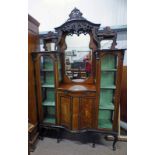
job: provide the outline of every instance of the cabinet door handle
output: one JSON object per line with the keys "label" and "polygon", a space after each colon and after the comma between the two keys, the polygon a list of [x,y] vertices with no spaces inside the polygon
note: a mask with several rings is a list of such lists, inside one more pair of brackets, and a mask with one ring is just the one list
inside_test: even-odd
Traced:
{"label": "cabinet door handle", "polygon": [[68,92],[66,89],[64,92],[65,95],[69,93]]}

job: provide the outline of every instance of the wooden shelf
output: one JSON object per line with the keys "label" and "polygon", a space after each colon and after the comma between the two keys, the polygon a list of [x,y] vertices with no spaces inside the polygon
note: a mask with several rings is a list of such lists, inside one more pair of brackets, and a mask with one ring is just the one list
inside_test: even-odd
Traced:
{"label": "wooden shelf", "polygon": [[46,100],[42,102],[42,105],[45,106],[55,106],[55,102],[50,101]]}
{"label": "wooden shelf", "polygon": [[110,86],[102,86],[99,88],[104,89],[116,89],[116,86],[114,85]]}
{"label": "wooden shelf", "polygon": [[117,71],[117,69],[103,69],[100,71],[106,72],[110,72]]}
{"label": "wooden shelf", "polygon": [[54,72],[54,70],[52,69],[41,69],[42,72]]}
{"label": "wooden shelf", "polygon": [[43,123],[50,123],[55,124],[55,118],[46,117],[45,119],[44,117]]}
{"label": "wooden shelf", "polygon": [[53,85],[44,83],[43,85],[42,83],[42,88],[54,88],[56,86]]}

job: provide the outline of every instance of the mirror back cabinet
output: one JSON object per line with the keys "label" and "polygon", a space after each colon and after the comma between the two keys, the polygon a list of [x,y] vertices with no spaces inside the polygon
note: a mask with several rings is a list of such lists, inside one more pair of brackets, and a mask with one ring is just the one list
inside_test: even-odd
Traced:
{"label": "mirror back cabinet", "polygon": [[[110,27],[100,28],[100,24],[95,24],[85,19],[80,11],[75,8],[70,14],[67,21],[59,27],[55,28],[55,32],[49,32],[39,37],[43,40],[45,51],[31,53],[35,68],[35,73],[37,98],[38,116],[40,127],[62,127],[72,132],[88,131],[91,130],[98,132],[98,131],[118,132],[118,119],[120,96],[121,77],[123,63],[124,49],[115,49],[117,33],[110,29]],[[73,37],[75,35],[79,37],[86,34],[90,36],[87,42],[87,48],[83,47],[78,41],[71,41],[66,43],[66,39],[68,36]],[[107,49],[103,49],[100,43],[104,40],[112,40],[110,47]],[[70,51],[68,47],[72,47]],[[88,61],[90,65],[87,65]]]}

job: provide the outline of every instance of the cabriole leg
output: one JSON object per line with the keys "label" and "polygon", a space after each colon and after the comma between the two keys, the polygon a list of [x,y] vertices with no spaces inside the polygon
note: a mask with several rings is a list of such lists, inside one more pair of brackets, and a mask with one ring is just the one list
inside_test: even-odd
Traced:
{"label": "cabriole leg", "polygon": [[118,138],[116,134],[114,137],[113,146],[113,151],[117,150],[116,149],[116,145],[115,147],[117,140],[118,142]]}

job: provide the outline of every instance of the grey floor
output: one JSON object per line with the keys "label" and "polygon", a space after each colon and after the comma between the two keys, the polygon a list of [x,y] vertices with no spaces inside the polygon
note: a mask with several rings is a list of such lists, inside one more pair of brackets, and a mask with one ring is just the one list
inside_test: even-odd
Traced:
{"label": "grey floor", "polygon": [[104,145],[98,144],[97,143],[95,148],[93,148],[91,147],[91,143],[83,144],[77,141],[72,141],[64,139],[59,143],[56,142],[56,139],[48,138],[44,138],[44,139],[42,142],[40,139],[34,152],[31,153],[31,155],[127,155],[127,143],[125,142],[117,142],[116,144],[117,150],[115,151],[112,150],[112,142],[106,141]]}

